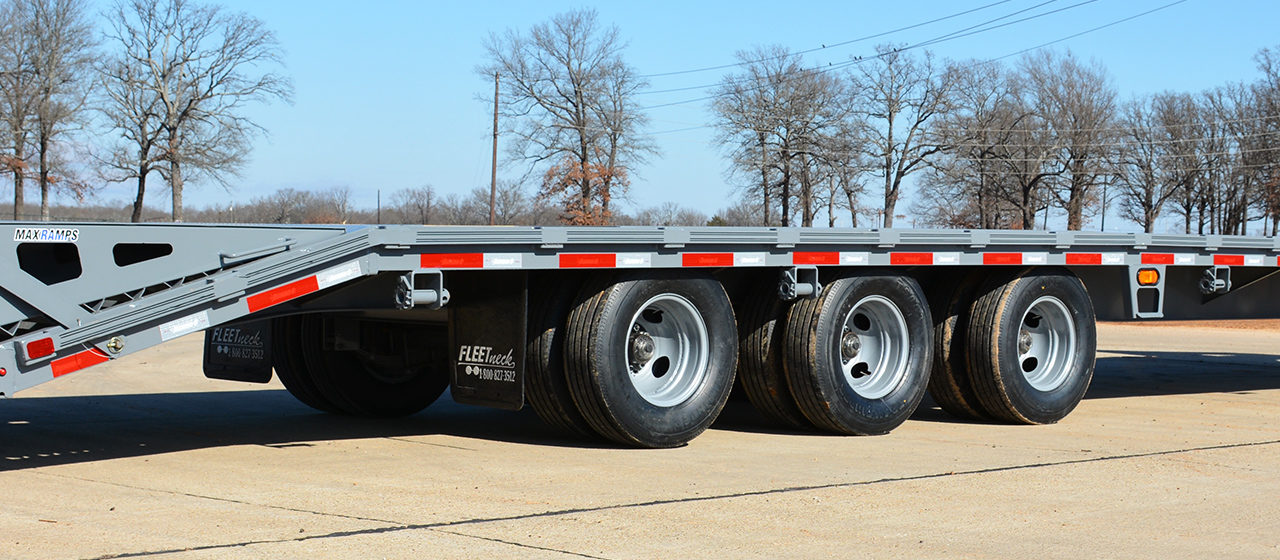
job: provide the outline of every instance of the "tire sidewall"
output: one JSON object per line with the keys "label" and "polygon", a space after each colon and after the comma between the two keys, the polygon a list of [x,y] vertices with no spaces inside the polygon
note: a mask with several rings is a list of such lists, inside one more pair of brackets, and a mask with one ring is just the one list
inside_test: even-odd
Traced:
{"label": "tire sidewall", "polygon": [[[599,325],[593,352],[595,382],[605,408],[622,432],[637,443],[653,447],[666,447],[683,444],[702,432],[715,420],[732,390],[736,362],[737,338],[733,312],[727,296],[719,282],[709,275],[692,277],[667,274],[651,274],[638,277],[624,275],[622,280],[614,284]],[[687,299],[701,313],[709,342],[707,368],[702,382],[687,399],[671,407],[661,407],[647,401],[637,390],[627,375],[630,370],[625,353],[631,320],[650,299],[661,294],[675,294]]]}
{"label": "tire sidewall", "polygon": [[[1096,350],[1096,327],[1092,303],[1080,279],[1070,275],[1036,270],[1020,278],[1011,292],[1000,322],[999,344],[1000,352],[999,363],[1002,374],[1000,381],[1011,404],[1018,415],[1031,422],[1039,424],[1054,423],[1069,414],[1083,397],[1091,381]],[[1054,297],[1063,303],[1075,325],[1076,332],[1074,353],[1075,357],[1065,381],[1058,387],[1050,391],[1041,391],[1030,385],[1022,371],[1018,358],[1018,337],[1023,317],[1034,302],[1044,296]]]}
{"label": "tire sidewall", "polygon": [[[908,276],[886,272],[875,274],[843,277],[824,287],[826,300],[817,333],[816,363],[823,365],[817,378],[819,389],[833,401],[830,411],[837,423],[851,432],[864,435],[875,435],[887,433],[905,421],[919,404],[925,392],[932,359],[933,324],[924,294],[918,284]],[[892,391],[878,399],[870,399],[858,393],[844,379],[840,349],[843,322],[855,305],[867,296],[882,296],[897,306],[907,327],[909,347],[904,377]]]}

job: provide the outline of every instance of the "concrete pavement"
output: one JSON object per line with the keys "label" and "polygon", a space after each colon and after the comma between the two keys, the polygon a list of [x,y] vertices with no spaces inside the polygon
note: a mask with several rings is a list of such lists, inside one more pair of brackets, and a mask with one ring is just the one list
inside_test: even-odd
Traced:
{"label": "concrete pavement", "polygon": [[316,413],[293,400],[276,382],[262,387],[207,380],[200,375],[199,336],[189,337],[26,391],[0,405],[0,558],[635,558],[1280,557],[1280,332],[1101,325],[1097,373],[1087,399],[1059,425],[1033,427],[959,422],[928,405],[890,436],[860,438],[780,431],[769,426],[745,403],[733,402],[713,428],[683,449],[631,450],[562,439],[526,411],[515,413],[455,405],[446,398],[419,415],[394,422],[347,418]]}

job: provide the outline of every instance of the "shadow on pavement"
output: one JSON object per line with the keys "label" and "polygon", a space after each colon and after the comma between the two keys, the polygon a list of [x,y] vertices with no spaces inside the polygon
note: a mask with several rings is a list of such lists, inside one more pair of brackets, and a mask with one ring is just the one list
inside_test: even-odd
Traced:
{"label": "shadow on pavement", "polygon": [[325,414],[303,406],[284,390],[254,390],[250,391],[29,398],[0,401],[0,472],[236,445],[297,446],[319,441],[418,436],[439,434],[486,440],[563,447],[594,447],[609,444],[572,440],[561,436],[541,422],[530,409],[514,412],[455,404],[447,394],[424,412],[406,418],[381,420]]}
{"label": "shadow on pavement", "polygon": [[[425,412],[403,419],[381,420],[322,414],[300,404],[282,389],[221,392],[25,398],[0,400],[0,472],[236,445],[295,446],[320,441],[435,435],[559,447],[615,447],[610,443],[579,441],[563,437],[540,421],[530,409],[514,412],[454,404],[447,394]],[[1094,379],[1086,398],[1118,398],[1209,393],[1241,393],[1280,388],[1280,357],[1261,354],[1212,354],[1165,352],[1112,353],[1097,360]],[[712,429],[760,433],[801,433],[774,426],[740,397],[731,400]],[[947,415],[927,398],[911,419],[932,422],[968,422]]]}

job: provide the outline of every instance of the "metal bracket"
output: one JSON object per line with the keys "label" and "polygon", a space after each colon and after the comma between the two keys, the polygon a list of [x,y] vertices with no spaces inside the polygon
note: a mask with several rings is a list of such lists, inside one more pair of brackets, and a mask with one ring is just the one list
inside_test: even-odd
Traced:
{"label": "metal bracket", "polygon": [[229,266],[249,260],[267,256],[286,251],[292,246],[296,244],[297,240],[293,238],[282,238],[277,243],[254,249],[237,253],[220,252],[219,255],[222,261],[223,266]]}
{"label": "metal bracket", "polygon": [[1216,265],[1210,268],[1206,268],[1203,272],[1199,285],[1200,292],[1205,295],[1220,294],[1228,292],[1232,287],[1230,276],[1230,267],[1225,266]]}
{"label": "metal bracket", "polygon": [[818,278],[818,268],[813,266],[800,266],[782,270],[778,293],[780,298],[786,301],[791,301],[801,297],[813,298],[821,295],[822,288]]}
{"label": "metal bracket", "polygon": [[424,306],[430,309],[439,309],[448,304],[450,297],[449,291],[443,287],[443,273],[438,270],[407,272],[401,277],[400,282],[395,291],[395,300],[397,308],[404,310],[411,309],[417,306]]}

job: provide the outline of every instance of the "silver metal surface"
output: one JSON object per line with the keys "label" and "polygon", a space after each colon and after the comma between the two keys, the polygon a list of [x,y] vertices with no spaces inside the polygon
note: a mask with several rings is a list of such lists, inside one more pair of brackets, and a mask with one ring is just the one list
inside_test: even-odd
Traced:
{"label": "silver metal surface", "polygon": [[626,354],[628,363],[632,365],[629,378],[639,395],[651,404],[661,407],[672,407],[685,402],[703,385],[707,377],[711,343],[704,320],[694,305],[686,298],[678,294],[666,293],[650,298],[631,319]]}

